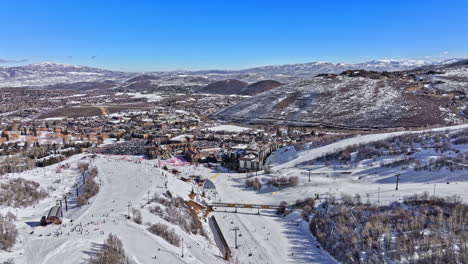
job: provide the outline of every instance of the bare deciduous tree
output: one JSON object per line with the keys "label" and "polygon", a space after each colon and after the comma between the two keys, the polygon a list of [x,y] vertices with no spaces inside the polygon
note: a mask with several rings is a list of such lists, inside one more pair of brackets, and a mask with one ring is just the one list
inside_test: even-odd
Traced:
{"label": "bare deciduous tree", "polygon": [[12,221],[10,221],[6,220],[4,216],[0,214],[0,246],[3,250],[7,250],[11,249],[16,242],[16,240],[18,233],[16,227]]}
{"label": "bare deciduous tree", "polygon": [[90,264],[129,264],[131,263],[127,257],[123,248],[123,245],[120,239],[116,235],[110,234],[109,235],[102,249],[96,256],[92,257],[89,261]]}

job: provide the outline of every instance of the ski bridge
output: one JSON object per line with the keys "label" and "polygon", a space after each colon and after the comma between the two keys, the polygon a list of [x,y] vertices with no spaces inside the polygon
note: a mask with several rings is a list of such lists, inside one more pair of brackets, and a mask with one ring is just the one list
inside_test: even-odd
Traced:
{"label": "ski bridge", "polygon": [[244,208],[263,209],[278,209],[283,207],[279,205],[272,205],[252,204],[248,204],[230,203],[212,203],[208,205],[208,207],[210,210],[214,210],[216,208]]}

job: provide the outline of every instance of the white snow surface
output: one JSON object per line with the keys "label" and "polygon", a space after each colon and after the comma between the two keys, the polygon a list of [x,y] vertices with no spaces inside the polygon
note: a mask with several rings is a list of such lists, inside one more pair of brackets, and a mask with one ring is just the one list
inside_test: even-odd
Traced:
{"label": "white snow surface", "polygon": [[216,126],[208,128],[209,131],[219,132],[220,131],[231,132],[233,133],[238,132],[242,132],[250,129],[250,128],[233,125],[218,125],[220,126]]}
{"label": "white snow surface", "polygon": [[[18,240],[11,252],[0,251],[0,262],[12,258],[18,263],[83,263],[96,252],[110,233],[116,234],[122,241],[127,254],[135,263],[204,263],[208,264],[229,263],[222,260],[207,224],[202,221],[208,233],[208,238],[187,233],[178,226],[170,224],[158,216],[149,213],[146,204],[148,193],[165,193],[164,184],[167,175],[167,189],[176,195],[188,200],[190,191],[200,192],[197,185],[179,180],[177,176],[157,168],[158,160],[146,160],[136,156],[113,156],[99,155],[94,160],[85,154],[78,154],[59,164],[15,174],[7,174],[0,182],[12,177],[21,177],[37,181],[45,188],[54,187],[54,191],[49,191],[50,196],[34,206],[19,209],[16,224],[20,234]],[[406,173],[399,191],[395,191],[393,176],[400,172],[398,168],[382,169],[375,174],[361,164],[354,168],[337,168],[332,173],[330,166],[314,165],[302,165],[303,162],[311,160],[325,153],[340,149],[350,145],[375,141],[405,133],[420,133],[415,131],[364,135],[344,140],[322,147],[300,151],[277,151],[270,160],[273,170],[272,174],[257,173],[264,186],[260,191],[244,188],[247,174],[235,173],[222,168],[212,169],[201,165],[169,166],[169,170],[176,168],[184,178],[194,174],[209,179],[216,185],[216,190],[206,190],[206,197],[197,196],[196,202],[229,202],[276,205],[283,201],[290,203],[319,193],[323,197],[330,193],[360,194],[365,200],[365,193],[369,194],[372,202],[387,203],[398,200],[404,195],[431,191],[437,183],[437,195],[461,194],[463,201],[468,200],[466,175],[464,171],[456,171],[450,179],[451,184],[445,184],[446,171],[432,172],[424,179],[416,172]],[[256,209],[238,209],[237,214],[231,208],[210,213],[216,217],[233,254],[233,260],[239,263],[337,263],[326,252],[317,247],[317,242],[309,230],[308,225],[297,211],[285,217],[278,216],[271,210],[260,210],[259,216]],[[64,222],[61,226],[31,227],[31,222],[37,222],[62,195],[73,190],[73,185],[82,179],[75,165],[83,159],[87,160],[100,171],[96,181],[101,184],[99,193],[85,206],[78,208],[72,203],[71,208],[65,215]],[[148,223],[164,223],[175,229],[176,233],[184,238],[184,258],[181,257],[181,248],[170,245],[163,239],[146,231]],[[301,176],[297,187],[279,188],[268,186],[265,181],[274,176]],[[143,216],[143,226],[125,219],[130,201],[131,207],[140,209]],[[424,131],[438,131],[468,129],[468,124],[456,126],[433,129]],[[238,248],[234,248],[234,233],[231,229],[239,227]],[[70,164],[70,168],[57,173],[55,168],[65,163]],[[15,212],[15,208],[0,207],[2,213]],[[312,182],[307,181],[307,173],[310,169],[313,173]],[[81,224],[84,232],[71,231]],[[350,169],[351,174],[336,173]]]}
{"label": "white snow surface", "polygon": [[[0,261],[13,257],[16,263],[83,263],[96,252],[110,233],[116,234],[122,241],[127,254],[136,263],[155,263],[154,255],[164,263],[218,263],[217,250],[209,241],[199,236],[190,235],[178,227],[173,226],[178,234],[184,238],[185,249],[184,258],[180,257],[180,249],[169,244],[161,238],[150,233],[146,230],[147,226],[139,225],[125,219],[130,201],[133,208],[141,208],[147,200],[148,191],[154,192],[160,190],[157,186],[164,186],[164,181],[161,173],[154,165],[156,161],[143,161],[138,157],[100,156],[90,163],[97,167],[100,173],[96,180],[101,184],[99,193],[91,200],[91,204],[80,208],[73,207],[65,213],[64,224],[60,225],[50,225],[46,227],[31,227],[24,223],[38,221],[64,192],[73,191],[72,185],[81,178],[76,168],[76,164],[84,155],[78,155],[65,162],[74,164],[69,169],[57,175],[53,170],[58,164],[47,168],[44,176],[39,169],[12,176],[28,178],[39,182],[45,187],[51,182],[66,176],[61,184],[61,188],[51,194],[54,196],[41,201],[33,207],[18,210],[19,218],[17,225],[20,232],[21,243],[17,243],[12,252],[8,253],[4,252],[0,253]],[[187,195],[190,191],[190,185],[173,178],[169,178],[168,187],[174,194],[183,196],[187,200]],[[143,222],[157,223],[165,221],[143,210]],[[81,224],[83,225],[83,232],[71,231]],[[2,208],[5,212],[10,209]],[[28,234],[33,230],[34,234]]]}
{"label": "white snow surface", "polygon": [[127,93],[125,94],[131,97],[138,98],[143,98],[147,99],[148,102],[157,102],[162,100],[163,98],[162,96],[157,94],[143,93],[135,92],[137,93]]}

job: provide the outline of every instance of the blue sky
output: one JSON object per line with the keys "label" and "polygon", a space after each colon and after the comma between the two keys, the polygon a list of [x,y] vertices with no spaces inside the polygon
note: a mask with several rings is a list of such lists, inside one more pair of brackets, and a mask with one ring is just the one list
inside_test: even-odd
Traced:
{"label": "blue sky", "polygon": [[17,65],[47,61],[86,65],[110,69],[131,71],[189,69],[237,69],[263,65],[317,61],[356,62],[385,58],[404,59],[433,59],[459,57],[468,57],[468,0],[449,0],[443,1],[427,0],[387,1],[383,0],[365,1],[325,1],[303,0],[277,1],[273,0],[191,1],[130,1],[82,0],[78,1],[0,0],[0,66]]}

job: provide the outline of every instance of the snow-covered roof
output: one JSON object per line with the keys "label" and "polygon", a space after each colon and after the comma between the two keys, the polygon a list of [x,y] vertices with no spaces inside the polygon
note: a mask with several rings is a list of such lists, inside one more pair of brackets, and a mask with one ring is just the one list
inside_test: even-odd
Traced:
{"label": "snow-covered roof", "polygon": [[183,142],[187,141],[187,136],[188,138],[192,138],[195,136],[191,135],[188,135],[184,134],[182,135],[181,135],[171,138],[170,141],[174,141]]}

